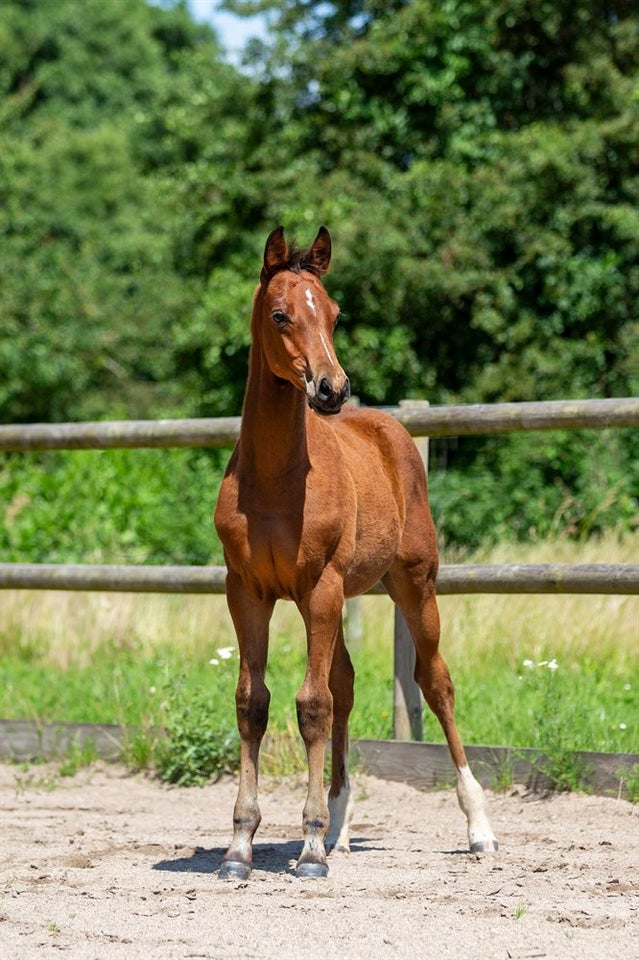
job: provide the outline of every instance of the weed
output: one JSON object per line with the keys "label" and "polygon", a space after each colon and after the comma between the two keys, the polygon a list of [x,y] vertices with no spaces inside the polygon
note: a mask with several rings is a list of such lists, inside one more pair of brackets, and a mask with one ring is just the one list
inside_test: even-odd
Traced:
{"label": "weed", "polygon": [[159,741],[163,735],[161,731],[154,728],[149,728],[148,724],[144,724],[141,728],[126,731],[123,744],[123,760],[128,767],[136,771],[147,769],[152,766],[158,747]]}
{"label": "weed", "polygon": [[554,789],[561,791],[586,790],[590,770],[578,756],[576,742],[577,732],[585,727],[587,718],[583,704],[578,700],[563,697],[567,686],[562,680],[558,661],[553,658],[536,663],[529,659],[523,661],[524,681],[535,689],[536,697],[532,715],[534,744],[542,753],[535,762],[536,768],[552,781]]}
{"label": "weed", "polygon": [[615,772],[619,779],[619,796],[625,796],[631,803],[639,803],[639,764],[632,765],[634,766],[621,768]]}
{"label": "weed", "polygon": [[74,777],[80,769],[89,766],[99,758],[94,741],[90,738],[82,738],[77,736],[60,760],[58,771],[60,777]]}
{"label": "weed", "polygon": [[293,721],[289,720],[284,731],[275,731],[267,733],[264,739],[260,754],[260,771],[267,776],[279,777],[301,772],[306,769],[306,757],[301,738]]}
{"label": "weed", "polygon": [[20,796],[29,789],[39,789],[51,792],[59,786],[58,776],[53,774],[49,771],[38,774],[32,771],[29,764],[21,764],[21,772],[15,776],[15,780],[14,787],[16,796]]}
{"label": "weed", "polygon": [[167,736],[158,742],[155,753],[156,766],[162,779],[183,786],[202,785],[211,779],[217,779],[225,773],[235,773],[239,765],[239,739],[234,725],[222,730],[212,715],[209,702],[201,694],[189,691],[182,680],[172,685],[166,692],[164,729]]}
{"label": "weed", "polygon": [[504,793],[512,788],[514,781],[514,755],[512,751],[500,753],[493,768],[491,786],[494,791]]}
{"label": "weed", "polygon": [[527,905],[521,902],[512,910],[512,915],[514,919],[521,919],[526,913],[528,909]]}

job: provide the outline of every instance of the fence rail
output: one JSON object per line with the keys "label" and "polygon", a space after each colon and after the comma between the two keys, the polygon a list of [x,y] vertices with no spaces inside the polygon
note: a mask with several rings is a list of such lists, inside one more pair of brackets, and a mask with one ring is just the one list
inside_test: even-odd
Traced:
{"label": "fence rail", "polygon": [[[639,427],[639,398],[598,399],[431,407],[420,401],[408,401],[387,410],[415,437],[436,437],[482,435],[534,430]],[[228,418],[9,425],[0,425],[0,452],[160,447],[222,447],[234,443],[239,435],[240,417]],[[639,565],[609,563],[578,565],[553,564],[465,565],[441,566],[437,584],[438,594],[492,593],[583,594],[639,594]],[[223,593],[225,588],[224,567],[177,567],[104,565],[6,564],[0,564],[0,588],[173,593]],[[421,723],[421,698],[413,677],[414,653],[403,617],[398,613],[395,624],[395,737],[420,739]],[[384,593],[380,583],[370,593]]]}
{"label": "fence rail", "polygon": [[[433,407],[417,401],[406,401],[400,406],[386,409],[403,424],[412,436],[436,437],[499,434],[519,431],[586,428],[639,427],[639,398],[614,398],[597,400],[576,400],[446,406]],[[93,449],[167,447],[223,447],[234,443],[239,435],[240,417],[147,421],[123,421],[44,424],[22,424],[0,425],[0,451],[10,452],[63,449]]]}
{"label": "fence rail", "polygon": [[[437,578],[438,595],[452,595],[485,593],[506,594],[616,594],[639,595],[639,565],[619,563],[579,564],[548,563],[544,564],[476,564],[442,565]],[[76,591],[143,592],[185,594],[223,594],[225,590],[226,569],[222,566],[146,566],[61,564],[0,563],[0,589],[43,589]],[[368,593],[381,595],[386,592],[381,584],[377,584]]]}

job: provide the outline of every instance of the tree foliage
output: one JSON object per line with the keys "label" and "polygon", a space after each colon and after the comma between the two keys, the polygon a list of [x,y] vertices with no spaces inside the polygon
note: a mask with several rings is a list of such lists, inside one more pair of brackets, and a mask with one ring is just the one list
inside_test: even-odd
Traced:
{"label": "tree foliage", "polygon": [[[305,241],[323,221],[335,236],[334,266],[327,283],[344,308],[337,346],[362,402],[390,404],[414,395],[437,403],[639,394],[639,14],[630,0],[442,0],[227,0],[226,7],[240,13],[265,12],[271,25],[269,39],[249,46],[244,70],[229,65],[212,29],[194,24],[184,3],[147,4],[144,0],[4,0],[0,37],[0,417],[9,421],[238,413],[244,388],[250,306],[265,234],[280,222]],[[528,467],[517,440],[469,444],[450,456],[463,486],[472,472],[505,485],[511,505]],[[537,489],[555,490],[544,510],[555,512],[576,489],[596,490],[572,464],[580,459],[568,443],[555,465],[571,478],[569,492],[532,469]],[[632,478],[632,439],[624,434],[615,453],[620,475]],[[529,521],[514,522],[513,506],[504,520],[525,531]]]}

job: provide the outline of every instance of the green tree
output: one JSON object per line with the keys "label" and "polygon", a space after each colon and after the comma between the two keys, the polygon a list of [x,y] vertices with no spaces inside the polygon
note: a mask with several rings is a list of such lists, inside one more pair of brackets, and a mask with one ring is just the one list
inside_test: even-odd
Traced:
{"label": "green tree", "polygon": [[[181,170],[203,143],[227,134],[221,123],[230,119],[231,109],[224,101],[237,72],[222,63],[219,47],[211,31],[194,25],[183,4],[167,10],[148,6],[143,0],[115,0],[107,5],[96,0],[52,0],[46,5],[8,0],[3,6],[3,41],[0,45],[0,268],[3,292],[0,332],[0,411],[7,420],[78,419],[108,414],[156,416],[186,409],[175,379],[174,343],[183,322],[200,298],[210,264],[193,264],[193,245],[184,228],[190,210],[184,199],[188,180]],[[211,203],[199,231],[225,218],[226,212]],[[226,183],[228,170],[222,156],[213,158],[216,182]],[[208,130],[202,125],[203,105],[211,88],[217,95],[207,103]]]}
{"label": "green tree", "polygon": [[[281,222],[304,243],[324,221],[334,234],[335,256],[327,284],[344,309],[336,344],[362,402],[388,404],[409,396],[427,397],[432,403],[543,399],[639,393],[639,13],[630,1],[565,0],[391,0],[228,0],[228,9],[267,12],[273,28],[268,42],[251,45],[243,73],[224,62],[213,31],[193,23],[183,2],[149,6],[144,0],[4,0],[0,29],[0,414],[5,421],[239,413],[244,388],[251,300],[266,233]],[[636,513],[636,441],[624,433],[613,447],[575,438],[537,446],[548,458],[547,470],[520,439],[472,442],[449,450],[446,484],[432,483],[446,537],[480,539],[488,527],[523,535],[553,516],[566,517],[570,532],[584,533]],[[597,506],[602,475],[586,455],[596,450],[596,462],[610,464],[612,507]],[[178,556],[203,555],[199,544],[176,546]],[[19,501],[20,483],[12,474],[9,486]]]}
{"label": "green tree", "polygon": [[[304,222],[317,210],[336,226],[338,245],[334,283],[344,298],[360,395],[368,401],[426,392],[431,400],[495,400],[626,393],[638,388],[637,313],[639,274],[636,158],[639,145],[639,16],[633,3],[551,3],[544,0],[457,0],[390,3],[234,2],[226,5],[238,11],[264,9],[274,18],[275,44],[261,51],[266,86],[287,115],[277,155],[292,157],[304,187],[276,178],[270,206]],[[382,363],[390,336],[395,360]]]}

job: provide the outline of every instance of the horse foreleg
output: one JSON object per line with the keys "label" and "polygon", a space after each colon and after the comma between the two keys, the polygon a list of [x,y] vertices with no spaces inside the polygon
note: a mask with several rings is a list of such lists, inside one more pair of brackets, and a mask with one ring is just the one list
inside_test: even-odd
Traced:
{"label": "horse foreleg", "polygon": [[324,842],[329,824],[329,813],[324,791],[323,774],[327,742],[332,722],[333,698],[329,684],[329,679],[335,646],[341,626],[341,614],[343,599],[341,584],[333,583],[327,574],[307,599],[299,605],[307,630],[308,657],[305,678],[296,698],[298,725],[306,750],[308,762],[308,791],[303,813],[303,848],[296,867],[297,875],[303,877],[325,877],[328,872]]}
{"label": "horse foreleg", "polygon": [[348,719],[353,706],[354,671],[348,652],[344,643],[343,630],[340,625],[329,678],[329,685],[333,698],[333,717],[331,738],[332,744],[332,775],[328,798],[329,820],[329,828],[325,843],[327,851],[335,850],[345,852],[349,851],[349,829],[353,811],[353,804],[349,779],[349,758]]}
{"label": "horse foreleg", "polygon": [[233,815],[233,839],[223,861],[219,875],[221,879],[247,879],[251,872],[254,835],[260,823],[261,815],[258,803],[258,766],[260,746],[267,726],[270,694],[264,681],[268,649],[268,627],[274,604],[270,601],[258,602],[246,591],[239,578],[229,571],[227,582],[227,600],[237,633],[240,655],[239,677],[236,692],[236,707],[237,723],[241,741],[239,787]]}

